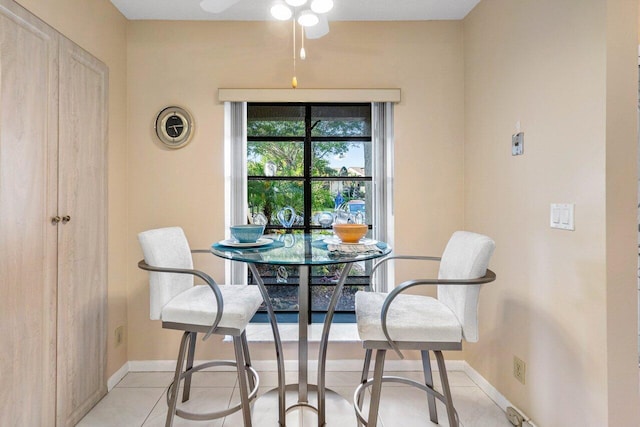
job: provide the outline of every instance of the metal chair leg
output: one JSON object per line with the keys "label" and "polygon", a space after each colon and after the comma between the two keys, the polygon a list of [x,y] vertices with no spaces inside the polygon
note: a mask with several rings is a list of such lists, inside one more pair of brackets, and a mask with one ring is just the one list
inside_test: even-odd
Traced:
{"label": "metal chair leg", "polygon": [[182,369],[184,363],[187,344],[187,341],[190,336],[190,332],[185,332],[183,335],[180,346],[173,383],[170,386],[170,396],[165,427],[172,427],[177,405],[177,399]]}
{"label": "metal chair leg", "polygon": [[274,337],[274,344],[276,353],[276,357],[278,377],[278,414],[279,425],[284,427],[286,422],[286,406],[285,383],[285,372],[283,348],[279,333],[276,316],[267,291],[255,264],[249,263],[248,266],[259,288],[268,313],[272,330]]}
{"label": "metal chair leg", "polygon": [[[423,366],[423,370],[425,378],[425,383],[428,387],[433,388],[433,380],[432,371],[430,363],[429,352],[428,350],[422,350],[421,353]],[[430,419],[433,423],[438,424],[438,420],[435,395],[427,393],[427,398],[430,416]]]}
{"label": "metal chair leg", "polygon": [[[360,383],[363,384],[367,381],[370,368],[371,359],[372,355],[372,349],[366,349]],[[359,409],[362,410],[364,401],[364,393],[360,393],[357,400],[356,404]],[[359,419],[358,421],[358,427],[362,425]]]}
{"label": "metal chair leg", "polygon": [[318,425],[322,426],[326,424],[326,389],[325,385],[326,375],[326,362],[328,347],[330,330],[335,312],[343,287],[352,267],[352,263],[345,264],[340,272],[340,278],[333,291],[324,321],[319,348],[318,367],[317,394],[317,402]]}
{"label": "metal chair leg", "polygon": [[446,402],[447,413],[450,427],[458,427],[458,423],[456,418],[447,374],[444,359],[441,351],[434,351],[437,361],[441,379],[443,392]]}
{"label": "metal chair leg", "polygon": [[187,358],[187,365],[185,370],[186,374],[185,376],[184,383],[182,402],[188,401],[190,396],[191,381],[192,377],[191,369],[193,368],[194,356],[195,351],[197,334],[196,332],[191,332],[190,337]]}
{"label": "metal chair leg", "polygon": [[386,354],[386,350],[376,350],[375,363],[373,381],[371,393],[372,394],[370,403],[368,420],[367,425],[369,427],[376,427],[377,425],[382,385],[382,378],[384,370],[384,362]]}
{"label": "metal chair leg", "polygon": [[[252,366],[249,349],[248,343],[246,335],[246,331],[242,330],[241,336],[244,358],[246,368]],[[253,390],[255,386],[255,381],[252,375],[249,375],[247,371],[247,375],[249,386],[249,390]]]}
{"label": "metal chair leg", "polygon": [[234,336],[233,339],[236,361],[238,377],[238,381],[241,401],[243,419],[245,427],[251,427],[252,424],[249,397],[248,398],[249,393],[247,383],[247,372],[244,357],[244,352],[242,340],[240,337]]}

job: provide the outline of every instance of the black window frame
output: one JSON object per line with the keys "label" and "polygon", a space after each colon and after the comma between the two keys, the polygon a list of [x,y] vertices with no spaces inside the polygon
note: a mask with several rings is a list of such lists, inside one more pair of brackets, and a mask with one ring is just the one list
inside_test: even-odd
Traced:
{"label": "black window frame", "polygon": [[[328,182],[373,183],[373,176],[323,176],[313,175],[313,142],[368,142],[373,145],[373,136],[371,131],[368,136],[313,136],[313,130],[315,125],[312,121],[313,107],[364,107],[369,108],[370,120],[373,121],[371,103],[285,103],[249,102],[247,106],[247,116],[250,116],[249,110],[254,106],[261,107],[304,107],[305,114],[304,127],[304,136],[251,136],[247,131],[247,143],[256,142],[303,142],[304,155],[303,176],[278,176],[256,175],[246,175],[247,185],[252,181],[278,181],[303,182],[303,225],[294,225],[288,229],[277,224],[268,223],[265,232],[297,232],[310,233],[327,229],[319,225],[312,225],[312,218],[313,209],[312,200],[312,182]],[[320,323],[324,321],[325,310],[314,309],[312,302],[314,286],[335,286],[335,283],[327,283],[324,276],[314,275],[312,266],[310,275],[309,306],[309,323]],[[364,288],[369,286],[369,273],[372,263],[366,260],[366,274],[362,276],[349,276],[343,288],[343,293],[353,291],[353,287]],[[274,286],[292,286],[299,287],[298,269],[287,266],[289,273],[287,284],[276,283],[274,277],[262,277],[264,283],[268,290]],[[334,321],[338,322],[355,323],[355,309],[345,310],[338,307],[335,313]],[[297,322],[298,310],[280,310],[274,307],[279,321],[284,322]],[[254,317],[254,321],[267,321],[266,312],[261,311]],[[252,274],[249,270],[248,275],[248,284],[255,284]],[[373,225],[369,220],[368,227],[372,231]]]}

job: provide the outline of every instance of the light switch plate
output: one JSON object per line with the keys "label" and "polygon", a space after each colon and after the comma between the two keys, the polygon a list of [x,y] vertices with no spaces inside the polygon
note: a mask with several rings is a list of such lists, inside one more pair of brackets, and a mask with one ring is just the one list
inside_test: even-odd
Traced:
{"label": "light switch plate", "polygon": [[575,230],[574,217],[574,204],[551,204],[550,211],[550,227],[565,230]]}
{"label": "light switch plate", "polygon": [[513,156],[522,155],[524,151],[524,134],[523,132],[519,132],[517,133],[512,135],[512,154]]}

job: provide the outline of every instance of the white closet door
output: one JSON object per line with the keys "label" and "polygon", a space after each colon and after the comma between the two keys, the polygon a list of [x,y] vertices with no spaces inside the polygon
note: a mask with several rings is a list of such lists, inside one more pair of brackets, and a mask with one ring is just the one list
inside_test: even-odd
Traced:
{"label": "white closet door", "polygon": [[73,43],[60,36],[59,163],[59,202],[58,211],[63,220],[59,227],[58,326],[58,385],[57,424],[65,426],[75,424],[106,392],[105,370],[106,362],[107,240],[106,212],[107,206],[106,163],[107,135],[107,98],[108,74],[106,66]]}
{"label": "white closet door", "polygon": [[0,0],[0,380],[0,426],[52,426],[55,416],[56,298],[57,226],[52,224],[50,218],[56,215],[57,157],[57,93],[58,55],[57,34],[12,1]]}

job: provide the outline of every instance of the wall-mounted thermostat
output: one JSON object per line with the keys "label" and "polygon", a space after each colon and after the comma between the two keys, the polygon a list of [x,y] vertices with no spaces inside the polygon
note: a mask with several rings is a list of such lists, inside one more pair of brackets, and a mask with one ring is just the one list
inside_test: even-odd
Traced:
{"label": "wall-mounted thermostat", "polygon": [[512,154],[513,156],[522,155],[524,150],[524,134],[523,132],[519,132],[517,133],[512,135]]}

